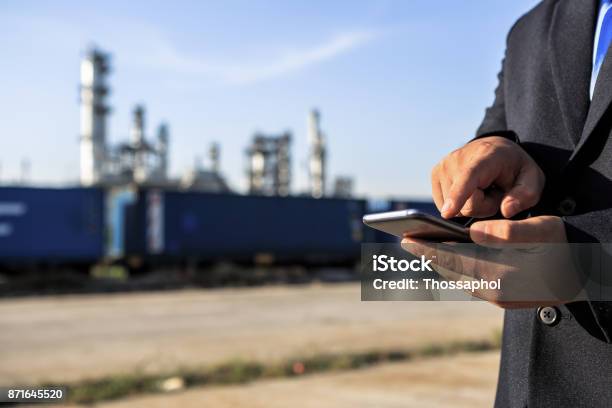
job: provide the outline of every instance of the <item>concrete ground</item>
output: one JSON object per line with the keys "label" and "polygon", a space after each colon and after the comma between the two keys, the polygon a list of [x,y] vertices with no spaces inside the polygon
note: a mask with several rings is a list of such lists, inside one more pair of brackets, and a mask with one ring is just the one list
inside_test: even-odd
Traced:
{"label": "concrete ground", "polygon": [[357,408],[361,407],[392,408],[473,408],[493,406],[499,359],[497,351],[473,354],[465,354],[447,358],[437,358],[401,363],[388,364],[368,369],[339,373],[317,375],[309,377],[256,382],[249,385],[203,388],[170,394],[140,397],[98,405],[104,408],[160,408],[171,407],[194,408],[198,407],[233,408]]}
{"label": "concrete ground", "polygon": [[[95,378],[105,375],[138,371],[155,372],[219,362],[237,358],[265,360],[307,355],[324,352],[403,348],[460,340],[489,338],[501,325],[501,310],[483,302],[361,302],[359,284],[345,284],[267,287],[238,289],[198,290],[132,294],[85,295],[35,298],[5,299],[0,301],[0,385],[32,384],[43,381],[61,382]],[[352,378],[363,373],[345,373],[336,378]],[[300,380],[317,384],[317,377]],[[392,368],[381,367],[374,370],[387,370]],[[266,383],[271,387],[280,382]],[[222,395],[228,388],[217,391]]]}

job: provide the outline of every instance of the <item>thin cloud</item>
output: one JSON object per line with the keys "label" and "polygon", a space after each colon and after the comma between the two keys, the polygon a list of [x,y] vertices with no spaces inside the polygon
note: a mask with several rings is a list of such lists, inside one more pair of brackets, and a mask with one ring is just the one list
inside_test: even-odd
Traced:
{"label": "thin cloud", "polygon": [[[2,20],[10,21],[17,25],[15,32],[30,33],[52,33],[52,40],[48,34],[35,36],[40,47],[46,48],[60,44],[75,47],[74,53],[81,51],[93,41],[105,46],[107,51],[121,59],[121,65],[129,65],[143,69],[157,68],[173,74],[201,77],[197,80],[205,79],[232,85],[250,84],[288,75],[330,60],[363,46],[377,39],[384,33],[380,30],[355,30],[342,32],[332,36],[320,43],[304,47],[289,47],[287,51],[251,60],[237,60],[221,56],[217,57],[199,56],[186,53],[171,42],[165,32],[158,27],[143,21],[128,20],[114,18],[112,23],[101,17],[100,22],[86,27],[76,23],[68,23],[56,18],[42,16],[17,15],[13,16],[3,16]],[[173,78],[181,82],[192,78]],[[262,49],[269,49],[270,44],[264,44]],[[81,46],[75,46],[75,40]]]}
{"label": "thin cloud", "polygon": [[158,65],[162,65],[166,69],[187,74],[208,76],[214,79],[218,79],[231,84],[249,84],[287,75],[331,59],[367,44],[379,36],[379,32],[369,31],[354,31],[336,35],[325,42],[308,48],[292,50],[261,62],[248,61],[244,62],[213,62],[208,60],[190,57],[180,54],[167,43],[160,49]]}

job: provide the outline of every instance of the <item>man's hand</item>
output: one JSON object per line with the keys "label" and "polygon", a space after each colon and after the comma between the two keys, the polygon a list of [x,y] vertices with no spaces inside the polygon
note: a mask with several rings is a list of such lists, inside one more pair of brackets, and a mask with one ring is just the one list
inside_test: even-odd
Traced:
{"label": "man's hand", "polygon": [[474,243],[484,246],[489,246],[497,244],[528,244],[567,243],[567,239],[565,231],[565,226],[561,218],[554,216],[538,216],[516,221],[508,220],[494,220],[480,221],[473,223],[470,227],[470,237]]}
{"label": "man's hand", "polygon": [[540,216],[517,221],[507,220],[492,220],[476,222],[470,228],[470,236],[476,244],[442,244],[427,242],[405,237],[402,242],[402,248],[416,256],[423,255],[432,260],[436,270],[440,275],[448,280],[483,279],[489,281],[500,279],[500,290],[480,290],[470,294],[505,308],[521,308],[560,304],[581,299],[582,288],[579,276],[573,265],[571,251],[568,245],[563,222],[558,216]]}
{"label": "man's hand", "polygon": [[431,179],[434,202],[444,218],[450,218],[458,215],[474,217],[487,217],[496,214],[501,207],[502,216],[509,218],[537,204],[545,183],[545,175],[532,158],[516,143],[499,136],[492,136],[473,141],[461,148],[452,152],[433,168]]}

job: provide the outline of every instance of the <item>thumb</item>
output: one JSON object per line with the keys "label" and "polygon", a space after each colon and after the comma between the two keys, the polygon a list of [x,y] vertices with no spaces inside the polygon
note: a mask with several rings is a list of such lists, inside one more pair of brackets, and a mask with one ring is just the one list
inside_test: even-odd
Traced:
{"label": "thumb", "polygon": [[520,212],[532,207],[536,205],[540,199],[545,182],[545,177],[542,171],[534,162],[524,164],[521,168],[517,176],[511,189],[507,191],[501,203],[501,211],[503,216],[507,218],[512,217]]}
{"label": "thumb", "polygon": [[475,222],[470,228],[470,238],[477,244],[485,246],[495,246],[499,247],[499,244],[514,244],[542,242],[546,240],[548,235],[547,218],[558,218],[556,217],[546,217],[534,217],[523,220],[514,221],[512,220],[492,220]]}

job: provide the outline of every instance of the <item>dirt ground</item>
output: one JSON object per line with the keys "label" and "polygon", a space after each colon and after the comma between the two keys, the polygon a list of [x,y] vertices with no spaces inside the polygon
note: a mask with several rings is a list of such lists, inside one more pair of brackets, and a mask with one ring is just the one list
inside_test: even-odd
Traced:
{"label": "dirt ground", "polygon": [[[86,295],[54,297],[7,299],[0,301],[0,385],[31,384],[43,381],[62,382],[135,371],[154,372],[218,362],[237,358],[267,360],[325,352],[401,348],[460,340],[489,338],[501,325],[502,311],[483,302],[361,302],[359,284],[346,284],[266,287],[239,289],[197,290],[132,294]],[[324,394],[326,385],[318,382],[324,375],[288,383],[289,389],[302,381],[315,384]],[[365,375],[357,372],[336,375],[341,384],[347,377]],[[260,387],[276,387],[284,381],[271,381]],[[229,387],[216,391],[221,399]],[[494,376],[495,368],[487,368],[487,376]],[[257,384],[243,389],[259,389]],[[372,370],[389,370],[393,368],[381,367]]]}
{"label": "dirt ground", "polygon": [[499,359],[498,352],[477,353],[444,358],[436,358],[403,363],[390,364],[363,370],[342,373],[317,375],[310,377],[258,382],[243,386],[233,386],[196,389],[174,394],[141,397],[100,405],[105,408],[152,408],[173,407],[194,408],[198,407],[235,408],[282,408],[289,407],[312,408],[353,408],[357,407],[396,408],[473,408],[493,406]]}

